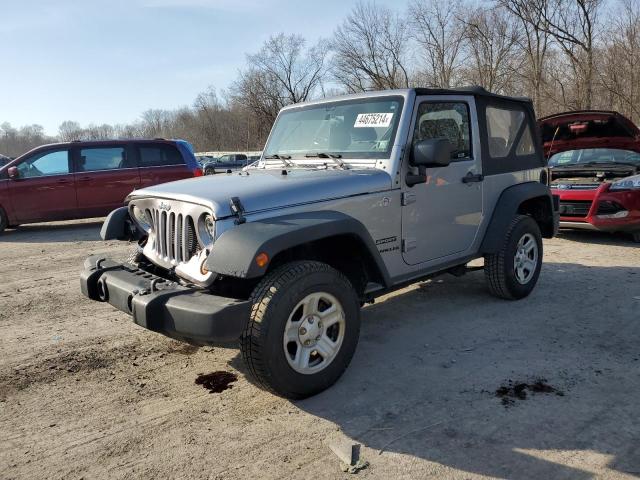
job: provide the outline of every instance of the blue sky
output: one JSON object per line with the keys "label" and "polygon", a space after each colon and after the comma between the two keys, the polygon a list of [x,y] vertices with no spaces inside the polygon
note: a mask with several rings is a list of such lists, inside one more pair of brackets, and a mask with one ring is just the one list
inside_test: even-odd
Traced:
{"label": "blue sky", "polygon": [[[82,123],[124,123],[136,120],[142,111],[151,108],[170,109],[192,104],[197,94],[212,85],[219,90],[229,86],[244,63],[245,53],[256,51],[271,34],[281,32],[302,34],[311,41],[330,36],[334,28],[354,6],[356,0],[272,0],[268,1],[250,0],[51,0],[0,0],[0,123],[7,121],[14,126],[36,123],[43,125],[47,133],[55,134],[60,123],[67,119]],[[405,2],[378,0],[380,4],[405,6]]]}

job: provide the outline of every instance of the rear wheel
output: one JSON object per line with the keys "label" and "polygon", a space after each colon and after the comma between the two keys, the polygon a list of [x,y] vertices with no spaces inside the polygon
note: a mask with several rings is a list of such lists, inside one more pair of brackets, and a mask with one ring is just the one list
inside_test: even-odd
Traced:
{"label": "rear wheel", "polygon": [[303,398],[316,394],[332,385],[342,374],[350,362],[358,341],[360,321],[360,312],[357,295],[347,278],[329,265],[312,261],[298,261],[285,264],[272,272],[261,281],[252,294],[252,310],[249,323],[241,338],[241,351],[252,375],[262,386],[282,396],[295,399]]}
{"label": "rear wheel", "polygon": [[519,215],[514,218],[509,226],[502,246],[499,252],[485,256],[485,274],[491,292],[498,297],[506,299],[519,299],[528,296],[536,285],[539,276],[542,263],[543,250],[541,234],[538,224],[530,216]]}

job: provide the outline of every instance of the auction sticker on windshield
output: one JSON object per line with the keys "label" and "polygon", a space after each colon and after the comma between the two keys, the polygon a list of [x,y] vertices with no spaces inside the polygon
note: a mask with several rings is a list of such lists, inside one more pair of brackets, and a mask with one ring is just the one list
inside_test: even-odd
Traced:
{"label": "auction sticker on windshield", "polygon": [[371,127],[389,127],[394,114],[392,113],[362,113],[358,115],[354,124],[354,128]]}

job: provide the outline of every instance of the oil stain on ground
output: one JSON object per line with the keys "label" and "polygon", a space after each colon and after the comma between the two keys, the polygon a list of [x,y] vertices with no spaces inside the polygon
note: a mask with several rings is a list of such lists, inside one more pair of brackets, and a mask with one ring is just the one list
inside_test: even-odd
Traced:
{"label": "oil stain on ground", "polygon": [[530,383],[524,382],[515,382],[509,379],[506,384],[499,387],[495,392],[495,396],[501,398],[501,402],[506,408],[514,404],[516,400],[527,400],[527,392],[534,393],[554,394],[560,396],[564,396],[565,393],[548,384],[546,379],[542,378],[538,378]]}
{"label": "oil stain on ground", "polygon": [[196,385],[200,385],[209,390],[210,393],[219,393],[233,387],[232,383],[237,381],[237,375],[229,372],[221,371],[217,371],[209,374],[199,374],[195,381]]}

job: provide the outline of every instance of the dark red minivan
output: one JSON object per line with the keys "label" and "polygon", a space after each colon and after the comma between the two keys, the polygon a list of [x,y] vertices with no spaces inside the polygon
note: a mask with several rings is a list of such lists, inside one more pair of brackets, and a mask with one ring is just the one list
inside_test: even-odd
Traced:
{"label": "dark red minivan", "polygon": [[9,227],[28,223],[104,216],[117,207],[122,206],[124,198],[133,190],[151,185],[202,175],[202,171],[197,162],[190,144],[182,140],[157,140],[87,141],[53,144],[35,148],[0,168],[0,232]]}

